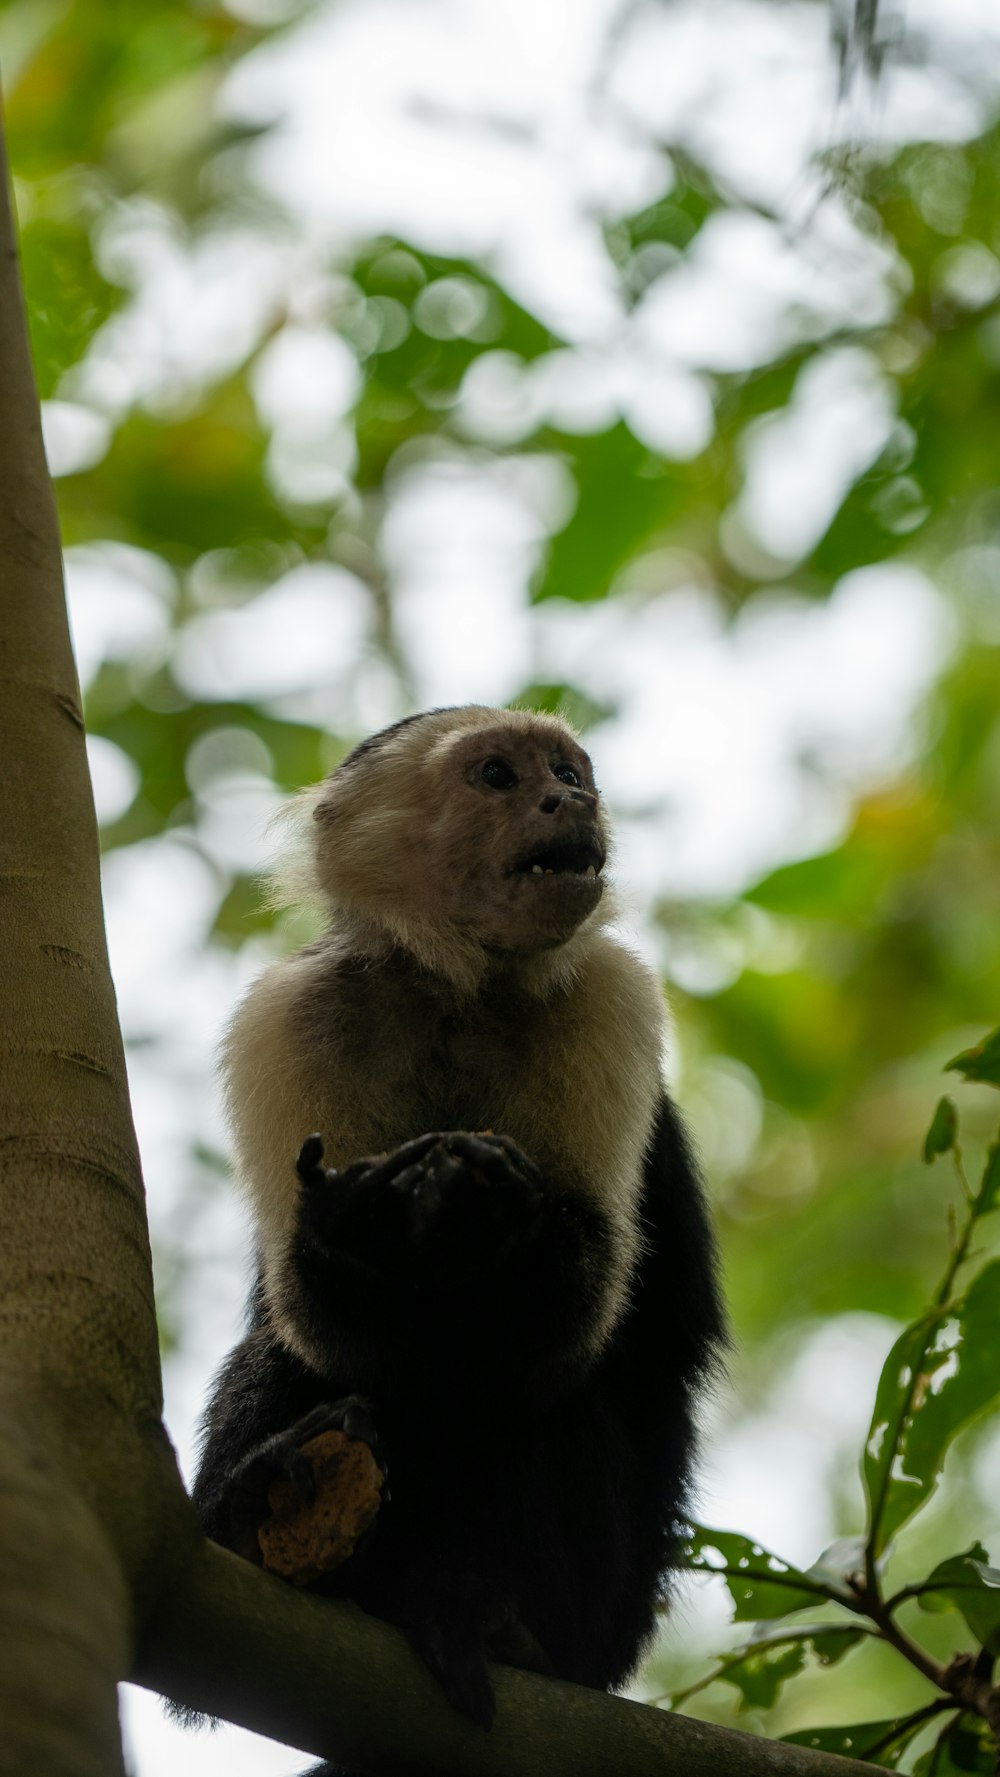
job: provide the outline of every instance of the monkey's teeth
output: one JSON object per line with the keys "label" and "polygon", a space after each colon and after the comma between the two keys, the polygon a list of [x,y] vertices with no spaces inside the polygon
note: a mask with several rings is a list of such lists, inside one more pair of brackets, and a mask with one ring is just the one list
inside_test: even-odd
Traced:
{"label": "monkey's teeth", "polygon": [[582,869],[574,869],[570,871],[568,865],[566,870],[560,871],[550,867],[544,867],[536,863],[530,867],[530,874],[550,876],[548,875],[571,873],[583,878],[596,879],[598,872],[596,867],[592,864]]}

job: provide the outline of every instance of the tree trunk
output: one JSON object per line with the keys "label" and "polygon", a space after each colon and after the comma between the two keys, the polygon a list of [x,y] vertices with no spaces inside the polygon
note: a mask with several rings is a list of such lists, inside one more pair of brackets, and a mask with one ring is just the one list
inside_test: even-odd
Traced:
{"label": "tree trunk", "polygon": [[42,444],[8,206],[6,168],[0,163],[0,752],[3,761],[2,942],[0,949],[0,1482],[4,1503],[0,1526],[0,1721],[0,1770],[57,1777],[122,1771],[114,1682],[129,1668],[131,1639],[156,1591],[167,1525],[182,1527],[186,1505],[161,1421],[160,1379],[143,1193],[102,920],[97,834],[62,583],[58,528]]}

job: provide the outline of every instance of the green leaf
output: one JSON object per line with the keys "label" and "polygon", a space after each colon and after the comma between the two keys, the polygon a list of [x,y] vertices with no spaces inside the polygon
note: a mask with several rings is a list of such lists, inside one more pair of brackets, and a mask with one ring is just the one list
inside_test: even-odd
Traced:
{"label": "green leaf", "polygon": [[807,1577],[827,1588],[832,1596],[854,1600],[854,1594],[849,1582],[849,1576],[865,1572],[866,1539],[861,1535],[837,1538],[807,1570]]}
{"label": "green leaf", "polygon": [[826,1727],[800,1731],[781,1737],[785,1742],[868,1762],[884,1768],[895,1769],[907,1747],[928,1719],[928,1710],[922,1709],[908,1716],[840,1727]]}
{"label": "green leaf", "polygon": [[962,1716],[951,1725],[947,1742],[948,1753],[955,1773],[973,1772],[985,1774],[992,1777],[996,1770],[996,1745],[986,1723],[971,1716]]}
{"label": "green leaf", "polygon": [[966,1717],[959,1717],[949,1721],[930,1748],[922,1754],[913,1767],[913,1777],[962,1777],[968,1773],[977,1773],[984,1777],[993,1777],[996,1754],[985,1723],[978,1724]]}
{"label": "green leaf", "polygon": [[29,308],[33,354],[41,397],[52,397],[64,372],[82,357],[95,332],[121,300],[121,293],[108,284],[95,265],[88,227],[83,217],[57,219],[41,217],[26,224],[21,232],[20,248],[26,296]]}
{"label": "green leaf", "polygon": [[726,1662],[717,1675],[720,1681],[730,1684],[741,1693],[740,1709],[756,1707],[765,1710],[773,1707],[785,1681],[797,1675],[805,1665],[807,1643],[783,1638],[779,1646],[750,1646],[738,1657]]}
{"label": "green leaf", "polygon": [[990,1146],[975,1206],[977,1215],[986,1214],[1000,1206],[1000,1141]]}
{"label": "green leaf", "polygon": [[734,1601],[734,1621],[751,1621],[776,1618],[826,1601],[833,1595],[829,1587],[785,1562],[751,1539],[735,1533],[694,1526],[685,1551],[685,1564],[691,1571],[722,1574]]}
{"label": "green leaf", "polygon": [[671,1708],[679,1708],[693,1695],[718,1682],[730,1684],[742,1694],[740,1708],[772,1708],[784,1683],[803,1669],[807,1653],[811,1652],[821,1666],[832,1666],[872,1631],[860,1624],[822,1623],[795,1627],[769,1627],[758,1632],[745,1644],[722,1658],[719,1665],[702,1679],[678,1692],[671,1699]]}
{"label": "green leaf", "polygon": [[861,1641],[869,1637],[869,1632],[863,1625],[816,1625],[808,1634],[808,1640],[820,1665],[826,1667],[836,1664],[854,1647]]}
{"label": "green leaf", "polygon": [[945,1094],[940,1100],[935,1111],[923,1145],[923,1159],[930,1165],[938,1155],[946,1153],[954,1147],[958,1128],[957,1110],[953,1100]]}
{"label": "green leaf", "polygon": [[987,1083],[1000,1087],[1000,1026],[986,1036],[978,1045],[953,1057],[945,1066],[945,1071],[958,1071],[968,1080]]}
{"label": "green leaf", "polygon": [[773,912],[802,917],[854,916],[861,908],[870,907],[875,896],[882,890],[889,868],[888,860],[856,845],[845,845],[834,851],[780,866],[746,892],[743,899]]}
{"label": "green leaf", "polygon": [[540,446],[558,452],[574,475],[578,493],[572,514],[551,541],[541,578],[533,593],[535,600],[561,598],[580,603],[603,598],[622,568],[680,520],[691,499],[690,486],[696,472],[691,465],[666,465],[641,443],[622,422],[595,434],[578,436],[546,430],[539,437]]}
{"label": "green leaf", "polygon": [[599,722],[606,721],[618,715],[616,706],[607,700],[598,700],[566,683],[543,683],[533,681],[519,691],[512,703],[534,710],[543,710],[559,715],[578,731],[584,733]]}
{"label": "green leaf", "polygon": [[995,1656],[1000,1652],[1000,1570],[989,1565],[987,1553],[981,1544],[975,1542],[966,1553],[949,1558],[937,1566],[923,1583],[917,1596],[922,1610],[933,1613],[955,1609],[959,1611],[978,1642]]}
{"label": "green leaf", "polygon": [[997,1334],[1000,1323],[1000,1260],[987,1265],[973,1281],[963,1302],[933,1311],[906,1329],[893,1347],[883,1368],[863,1461],[863,1474],[871,1510],[873,1552],[878,1556],[898,1530],[923,1505],[935,1487],[947,1448],[957,1431],[993,1403],[1000,1393]]}

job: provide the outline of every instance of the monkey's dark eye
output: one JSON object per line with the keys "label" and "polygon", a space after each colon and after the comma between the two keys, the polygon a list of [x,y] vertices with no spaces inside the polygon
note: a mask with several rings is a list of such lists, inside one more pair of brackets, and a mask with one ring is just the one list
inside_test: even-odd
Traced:
{"label": "monkey's dark eye", "polygon": [[485,761],[480,772],[481,780],[491,788],[499,790],[508,790],[516,786],[519,780],[515,771],[507,761],[500,757],[492,757]]}
{"label": "monkey's dark eye", "polygon": [[576,770],[568,764],[559,764],[553,767],[553,774],[563,782],[577,788],[582,788],[582,781]]}

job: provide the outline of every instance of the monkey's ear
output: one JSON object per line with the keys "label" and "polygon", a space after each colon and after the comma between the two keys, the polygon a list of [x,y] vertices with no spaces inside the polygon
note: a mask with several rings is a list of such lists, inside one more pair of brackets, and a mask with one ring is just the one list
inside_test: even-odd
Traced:
{"label": "monkey's ear", "polygon": [[324,824],[330,824],[336,819],[337,811],[335,805],[324,797],[315,802],[311,811],[313,821]]}

